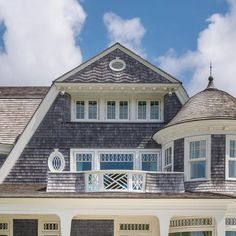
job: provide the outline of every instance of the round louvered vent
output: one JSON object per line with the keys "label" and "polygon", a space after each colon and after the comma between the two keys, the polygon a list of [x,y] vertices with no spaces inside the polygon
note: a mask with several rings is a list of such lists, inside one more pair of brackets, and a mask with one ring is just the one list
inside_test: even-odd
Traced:
{"label": "round louvered vent", "polygon": [[114,71],[121,71],[125,69],[126,65],[124,61],[118,58],[117,58],[113,60],[109,63],[109,67]]}
{"label": "round louvered vent", "polygon": [[48,160],[48,166],[50,171],[55,172],[60,172],[64,169],[65,165],[65,162],[63,154],[58,151],[58,149],[55,149],[54,152],[51,153]]}

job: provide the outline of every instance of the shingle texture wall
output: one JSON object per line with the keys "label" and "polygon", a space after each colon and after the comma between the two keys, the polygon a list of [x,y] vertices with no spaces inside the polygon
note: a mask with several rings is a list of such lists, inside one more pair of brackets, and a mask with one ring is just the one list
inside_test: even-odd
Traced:
{"label": "shingle texture wall", "polygon": [[7,154],[0,154],[0,169],[1,167],[4,163],[7,157]]}
{"label": "shingle texture wall", "polygon": [[25,219],[14,219],[13,222],[13,236],[37,236],[38,234],[38,222],[37,220]]}
{"label": "shingle texture wall", "polygon": [[170,97],[167,93],[164,97],[164,119],[166,123],[170,122],[180,109],[181,109],[182,105],[177,97],[175,93],[173,93]]}
{"label": "shingle texture wall", "polygon": [[15,165],[6,179],[5,183],[15,182],[28,183],[47,183],[47,163],[50,153],[53,152],[54,148],[59,148],[59,151],[64,155],[66,163],[65,170],[69,170],[69,157],[71,148],[152,148],[161,148],[151,138],[153,134],[164,125],[160,123],[94,123],[70,122],[70,97],[67,95],[59,95],[46,115],[44,119],[28,144]]}
{"label": "shingle texture wall", "polygon": [[[106,83],[110,82],[117,83],[171,83],[171,82],[138,61],[128,55],[119,49],[116,49],[107,55],[98,60],[77,73],[76,73],[62,82],[83,82],[90,83],[99,82]],[[126,65],[125,69],[119,72],[114,71],[110,69],[109,65],[110,61],[116,58],[117,57],[125,61]]]}
{"label": "shingle texture wall", "polygon": [[152,173],[154,174],[148,173],[146,177],[146,192],[165,193],[171,192],[173,193],[177,193],[184,192],[184,174],[182,173]]}
{"label": "shingle texture wall", "polygon": [[185,187],[187,191],[199,191],[216,192],[227,193],[231,194],[236,192],[236,181],[233,181],[225,180],[225,135],[211,135],[211,180],[209,181],[203,181],[185,182]]}
{"label": "shingle texture wall", "polygon": [[181,139],[175,140],[174,143],[174,171],[180,172],[184,172],[184,140],[183,138]]}
{"label": "shingle texture wall", "polygon": [[93,235],[100,236],[113,236],[114,234],[114,221],[112,220],[72,220],[71,232],[71,236],[95,236]]}

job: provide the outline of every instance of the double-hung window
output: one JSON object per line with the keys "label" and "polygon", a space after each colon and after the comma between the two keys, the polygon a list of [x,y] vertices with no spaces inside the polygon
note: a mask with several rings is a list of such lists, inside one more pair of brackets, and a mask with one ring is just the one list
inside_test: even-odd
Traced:
{"label": "double-hung window", "polygon": [[227,136],[226,139],[226,163],[226,178],[231,179],[236,179],[236,136]]}
{"label": "double-hung window", "polygon": [[106,114],[107,120],[128,120],[129,118],[129,102],[124,100],[120,101],[116,101],[108,100],[106,104]]}
{"label": "double-hung window", "polygon": [[172,172],[173,170],[173,152],[172,145],[167,145],[169,146],[164,147],[163,152],[163,168],[164,172]]}
{"label": "double-hung window", "polygon": [[188,174],[188,180],[198,180],[205,179],[209,178],[210,174],[209,162],[210,154],[210,138],[207,136],[198,136],[200,137],[186,138],[185,143],[186,141],[185,148],[185,158],[187,158],[185,167]]}
{"label": "double-hung window", "polygon": [[76,120],[97,120],[98,118],[98,105],[97,101],[90,100],[88,101],[76,101],[76,107],[75,116]]}
{"label": "double-hung window", "polygon": [[160,101],[156,100],[147,101],[145,100],[139,100],[141,101],[137,101],[137,119],[140,120],[160,120]]}

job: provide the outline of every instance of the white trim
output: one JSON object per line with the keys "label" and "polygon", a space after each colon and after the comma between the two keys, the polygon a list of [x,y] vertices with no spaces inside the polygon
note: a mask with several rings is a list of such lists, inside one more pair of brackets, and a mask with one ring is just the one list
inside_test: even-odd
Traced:
{"label": "white trim", "polygon": [[[171,169],[172,171],[170,172],[174,172],[174,143],[172,142],[171,142],[167,143],[167,144],[163,146],[162,151],[162,170],[164,173],[165,171],[166,173],[165,168],[171,167]],[[166,166],[165,165],[165,151],[169,148],[171,148],[171,164],[170,164]]]}
{"label": "white trim", "polygon": [[[74,114],[72,116],[72,121],[80,122],[81,121],[90,121],[88,122],[98,121],[99,119],[99,101],[98,99],[94,99],[90,98],[92,99],[79,99],[71,100],[71,111],[74,111],[70,113]],[[97,110],[96,119],[89,119],[89,102],[97,102]],[[78,119],[76,116],[77,113],[76,108],[77,102],[81,102],[79,101],[84,102],[84,118],[82,119]]]}
{"label": "white trim", "polygon": [[153,139],[158,143],[163,145],[164,144],[170,141],[176,140],[182,138],[183,138],[200,135],[220,134],[224,134],[232,135],[236,133],[236,120],[217,120],[214,119],[210,120],[206,120],[194,121],[178,124],[164,128],[159,131],[153,135]]}
{"label": "white trim", "polygon": [[[48,159],[48,167],[51,172],[62,172],[64,170],[65,166],[65,160],[63,154],[61,152],[60,153],[58,149],[55,149],[50,155]],[[55,169],[55,167],[53,165],[53,160],[56,156],[57,157],[59,158],[61,162],[61,166],[57,169]]]}
{"label": "white trim", "polygon": [[96,167],[94,159],[95,159],[95,151],[85,151],[87,150],[81,151],[81,149],[71,149],[70,152],[70,171],[73,172],[77,172],[76,167],[76,154],[91,154],[92,156],[91,170],[96,170]]}
{"label": "white trim", "polygon": [[[117,58],[114,59],[110,61],[109,66],[111,70],[118,72],[124,70],[126,68],[126,64],[124,60],[121,60],[121,59],[117,57]],[[115,68],[111,65],[115,62],[120,62],[122,65],[122,67],[118,69],[119,68]]]}
{"label": "white trim", "polygon": [[92,171],[100,170],[100,154],[120,153],[125,154],[133,154],[133,170],[141,170],[141,165],[140,161],[141,157],[141,154],[148,153],[146,154],[152,153],[157,154],[161,157],[161,149],[113,149],[89,149],[83,148],[81,149],[77,148],[73,148],[75,149],[70,149],[70,172],[76,172],[76,156],[74,156],[78,153],[84,154],[92,154]]}
{"label": "white trim", "polygon": [[226,144],[225,152],[226,150],[225,157],[226,157],[225,160],[225,179],[228,180],[236,180],[236,177],[229,177],[229,161],[232,160],[230,161],[235,161],[236,163],[236,156],[235,158],[231,158],[230,155],[230,141],[232,140],[236,142],[236,135],[226,135],[226,142],[225,146]]}
{"label": "white trim", "polygon": [[[139,100],[140,99],[136,100],[136,120],[139,121],[143,122],[147,121],[158,122],[163,122],[163,117],[164,115],[162,111],[164,109],[161,109],[164,104],[163,105],[163,100],[161,99],[141,99]],[[159,119],[151,119],[151,102],[153,101],[157,101],[159,104]],[[139,119],[138,116],[138,102],[146,102],[146,119]]]}
{"label": "white trim", "polygon": [[25,147],[30,140],[33,135],[50,108],[53,103],[59,92],[56,88],[54,84],[53,84],[47,94],[45,98],[43,99],[38,108],[27,125],[25,129],[19,138],[0,170],[0,184],[2,183],[9,173],[13,167],[23,151]]}
{"label": "white trim", "polygon": [[[186,181],[201,181],[210,180],[211,176],[211,136],[209,135],[205,135],[201,136],[197,136],[189,137],[184,139],[184,169],[185,177]],[[190,142],[197,141],[202,141],[200,140],[205,140],[206,142],[206,158],[197,158],[196,161],[200,161],[202,160],[206,161],[206,177],[204,178],[197,178],[191,179],[190,176],[190,161],[191,163],[189,156],[190,147],[189,146]]]}

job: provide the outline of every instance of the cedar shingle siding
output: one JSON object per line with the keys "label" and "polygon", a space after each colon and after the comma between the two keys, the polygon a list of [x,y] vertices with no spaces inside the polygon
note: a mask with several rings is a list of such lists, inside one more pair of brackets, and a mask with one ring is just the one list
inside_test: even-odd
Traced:
{"label": "cedar shingle siding", "polygon": [[[48,158],[51,152],[53,152],[54,148],[58,148],[65,158],[66,164],[65,170],[69,170],[70,149],[73,148],[139,148],[161,148],[161,146],[155,143],[152,139],[152,135],[157,131],[163,127],[164,123],[132,123],[92,122],[70,122],[71,112],[71,103],[69,95],[65,94],[66,95],[59,95],[49,110],[41,124],[24,150],[22,154],[6,179],[4,183],[37,183],[46,184],[47,180],[48,163]],[[171,114],[170,104],[168,101],[166,104],[166,108]],[[173,98],[178,99],[175,95]]]}
{"label": "cedar shingle siding", "polygon": [[[172,83],[162,76],[133,58],[125,53],[118,48],[107,55],[103,57],[95,62],[91,64],[82,70],[74,74],[62,82],[79,83],[95,83],[99,82],[104,83],[159,83]],[[110,61],[116,58],[117,57],[125,61],[126,65],[125,69],[119,72],[115,72],[110,69],[109,65]]]}

